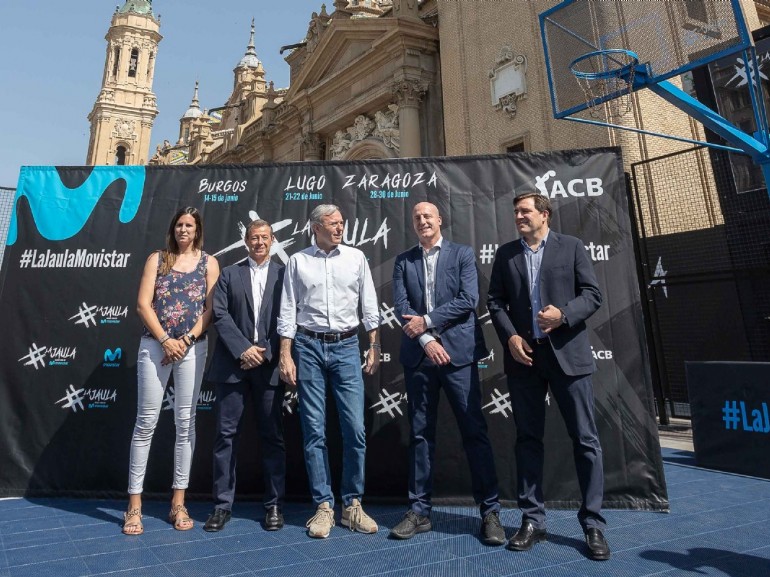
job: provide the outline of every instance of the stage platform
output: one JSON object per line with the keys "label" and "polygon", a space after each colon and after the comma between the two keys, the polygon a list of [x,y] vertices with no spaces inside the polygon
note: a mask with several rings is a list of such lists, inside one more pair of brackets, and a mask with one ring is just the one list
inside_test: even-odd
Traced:
{"label": "stage platform", "polygon": [[[574,511],[550,511],[549,540],[524,553],[509,552],[502,547],[485,547],[478,539],[479,520],[475,508],[438,507],[433,514],[434,530],[407,541],[388,540],[388,529],[399,521],[405,508],[367,504],[367,510],[382,527],[377,535],[357,535],[338,525],[327,540],[312,540],[305,535],[305,522],[313,510],[308,504],[292,503],[285,506],[286,528],[269,534],[258,527],[259,503],[238,504],[233,519],[221,533],[206,533],[201,529],[211,507],[206,501],[188,504],[197,527],[187,532],[177,532],[164,520],[169,505],[159,502],[145,502],[145,533],[137,538],[120,534],[120,521],[126,502],[111,500],[41,499],[8,499],[0,501],[0,577],[69,577],[94,575],[156,577],[274,576],[279,577],[373,576],[404,577],[496,577],[514,575],[545,577],[603,576],[623,577],[699,575],[741,577],[770,577],[770,481],[694,468],[692,452],[678,448],[662,449],[671,506],[671,514],[609,510],[607,536],[613,552],[611,560],[598,563],[585,558],[582,536]],[[501,517],[509,537],[520,523],[517,510],[505,510]]]}

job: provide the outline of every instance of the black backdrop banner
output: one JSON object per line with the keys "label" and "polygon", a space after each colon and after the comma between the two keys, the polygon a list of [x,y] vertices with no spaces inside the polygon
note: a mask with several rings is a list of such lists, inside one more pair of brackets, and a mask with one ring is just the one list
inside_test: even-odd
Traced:
{"label": "black backdrop banner", "polygon": [[[129,443],[136,410],[136,357],[141,327],[134,305],[145,257],[163,245],[170,218],[180,206],[195,206],[203,213],[206,249],[225,267],[247,256],[242,240],[245,224],[258,217],[272,222],[276,238],[273,258],[282,261],[312,243],[308,215],[320,203],[337,203],[346,219],[344,243],[361,249],[369,259],[381,309],[382,365],[377,375],[366,377],[367,497],[406,501],[408,425],[403,377],[398,357],[400,330],[393,313],[391,279],[395,256],[417,243],[411,224],[411,207],[424,200],[437,204],[444,218],[444,237],[475,247],[481,286],[479,312],[490,355],[480,363],[484,411],[488,422],[504,499],[515,499],[514,425],[502,365],[503,353],[483,304],[496,247],[516,237],[512,208],[513,195],[532,189],[550,197],[554,205],[553,229],[582,238],[595,268],[606,301],[588,323],[598,369],[594,381],[598,425],[604,450],[607,508],[669,509],[653,407],[624,177],[618,148],[474,157],[196,167],[23,167],[20,177],[5,256],[0,311],[6,331],[0,351],[0,495],[122,494],[126,491]],[[545,492],[550,507],[578,507],[580,500],[569,439],[555,404],[548,399]],[[435,483],[437,498],[471,500],[470,479],[455,422],[447,403],[441,403]],[[206,497],[211,489],[211,453],[214,427],[213,386],[205,382],[197,406],[197,442],[189,492]],[[153,443],[145,486],[146,494],[168,493],[171,481],[173,447],[172,384],[169,388]],[[295,398],[288,392],[284,404],[290,496],[305,499],[308,493]],[[250,497],[262,493],[258,445],[249,413],[240,449],[238,490]],[[328,430],[333,478],[340,478],[340,441],[336,415],[331,409]]]}

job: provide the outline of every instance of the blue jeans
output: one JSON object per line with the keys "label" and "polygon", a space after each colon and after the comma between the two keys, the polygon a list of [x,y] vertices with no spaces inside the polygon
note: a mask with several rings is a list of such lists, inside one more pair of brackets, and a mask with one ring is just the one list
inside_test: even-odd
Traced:
{"label": "blue jeans", "polygon": [[297,372],[298,394],[300,418],[302,428],[305,460],[312,498],[316,505],[326,502],[334,506],[325,431],[326,425],[326,395],[327,385],[331,390],[339,415],[343,449],[343,461],[341,487],[341,497],[345,506],[349,506],[353,498],[361,500],[364,489],[364,473],[366,440],[364,424],[364,387],[358,338],[354,336],[335,343],[327,343],[298,332],[294,339],[292,352]]}

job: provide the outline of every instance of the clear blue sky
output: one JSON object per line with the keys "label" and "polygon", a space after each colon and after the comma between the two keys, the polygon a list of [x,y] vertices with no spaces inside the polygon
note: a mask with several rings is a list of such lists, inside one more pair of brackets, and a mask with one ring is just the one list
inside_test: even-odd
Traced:
{"label": "clear blue sky", "polygon": [[[0,134],[0,186],[15,187],[21,165],[84,165],[90,133],[87,117],[99,92],[106,51],[105,35],[117,3],[123,6],[124,0],[0,0],[0,106],[5,116]],[[178,136],[178,121],[189,105],[197,78],[200,82],[200,107],[211,108],[224,104],[233,87],[233,71],[248,45],[251,19],[256,18],[256,52],[263,64],[267,81],[274,80],[276,88],[289,86],[289,67],[278,52],[281,46],[303,41],[313,11],[319,12],[323,0],[221,0],[217,2],[198,0],[153,0],[153,12],[161,15],[161,33],[163,37],[158,50],[154,86],[159,112],[154,125],[150,153],[165,139],[174,142]],[[333,0],[326,0],[327,10],[333,12]]]}

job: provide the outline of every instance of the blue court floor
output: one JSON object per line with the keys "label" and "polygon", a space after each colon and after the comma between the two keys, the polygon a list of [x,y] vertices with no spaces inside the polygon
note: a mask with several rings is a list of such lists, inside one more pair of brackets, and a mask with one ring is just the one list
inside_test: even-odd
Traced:
{"label": "blue court floor", "polygon": [[[549,540],[524,553],[510,552],[501,547],[485,547],[476,536],[479,526],[476,509],[448,507],[433,510],[434,530],[404,542],[387,539],[388,528],[400,521],[403,507],[368,505],[367,510],[382,527],[377,535],[354,534],[337,525],[328,540],[312,540],[305,535],[305,522],[312,512],[309,504],[291,503],[284,509],[287,525],[281,532],[264,532],[255,519],[262,514],[258,503],[238,504],[233,519],[222,532],[210,534],[201,530],[211,505],[202,501],[188,504],[197,527],[187,532],[174,531],[166,521],[167,503],[145,502],[145,533],[138,537],[122,536],[119,526],[126,502],[110,500],[42,499],[9,499],[0,501],[0,577],[63,577],[93,575],[123,575],[181,577],[245,575],[267,575],[281,577],[352,576],[476,577],[518,575],[550,577],[595,576],[619,577],[662,576],[693,576],[770,577],[770,481],[693,468],[691,452],[673,449],[662,449],[671,505],[671,514],[608,510],[608,537],[613,553],[610,561],[594,562],[584,558],[582,536],[573,511],[550,511]],[[520,523],[517,511],[507,510],[501,515],[508,537]]]}

